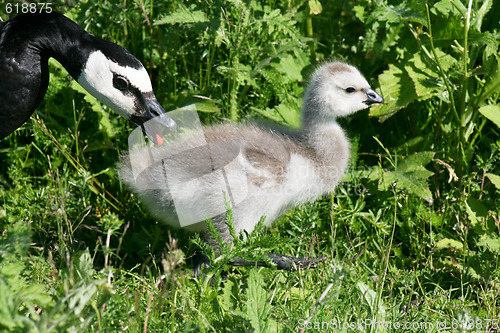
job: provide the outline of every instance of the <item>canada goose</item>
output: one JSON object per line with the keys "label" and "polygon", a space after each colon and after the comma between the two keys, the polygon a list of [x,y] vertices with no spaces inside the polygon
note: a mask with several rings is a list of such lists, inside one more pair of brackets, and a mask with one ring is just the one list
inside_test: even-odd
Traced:
{"label": "canada goose", "polygon": [[[172,129],[176,124],[165,113],[154,94],[149,76],[141,62],[125,49],[118,45],[92,35],[61,14],[54,12],[22,14],[0,24],[0,139],[4,138],[27,121],[45,95],[48,85],[48,59],[52,57],[62,64],[73,78],[92,95],[125,118],[139,126],[149,120],[161,115],[156,121]],[[155,141],[161,139],[155,131],[155,125],[142,129]]]}
{"label": "canada goose", "polygon": [[[236,234],[243,230],[252,231],[261,217],[265,215],[265,224],[269,225],[285,211],[297,205],[315,200],[320,196],[333,191],[341,179],[347,167],[350,156],[350,145],[345,133],[337,123],[335,118],[349,115],[374,103],[381,103],[385,100],[374,91],[356,68],[343,62],[331,62],[323,65],[316,70],[306,92],[302,110],[302,127],[297,132],[253,125],[222,124],[203,128],[202,138],[208,145],[202,146],[196,135],[187,134],[161,147],[131,149],[129,153],[118,166],[121,178],[144,202],[154,216],[172,226],[200,232],[215,249],[218,245],[209,237],[203,219],[211,218],[214,225],[225,241],[230,241],[231,237],[226,222],[223,188],[226,182],[227,194],[231,200],[233,217]],[[290,263],[298,259],[274,254],[270,257],[282,268],[290,268]],[[140,165],[141,174],[133,171],[133,164]],[[217,173],[222,170],[225,181]],[[205,210],[204,214],[196,215],[201,209]],[[186,212],[187,217],[180,216],[180,212]]]}

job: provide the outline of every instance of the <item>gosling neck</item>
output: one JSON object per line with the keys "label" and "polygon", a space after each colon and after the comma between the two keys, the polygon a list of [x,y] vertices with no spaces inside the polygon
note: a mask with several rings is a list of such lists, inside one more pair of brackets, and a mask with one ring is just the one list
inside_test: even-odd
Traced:
{"label": "gosling neck", "polygon": [[339,169],[334,174],[340,174],[346,169],[350,153],[350,146],[349,141],[344,131],[337,122],[333,110],[317,99],[313,93],[309,92],[306,96],[302,112],[302,135],[308,146],[314,150],[314,158],[319,165],[329,166],[334,166]]}
{"label": "gosling neck", "polygon": [[305,134],[316,131],[319,128],[338,127],[335,114],[331,109],[332,108],[328,106],[323,102],[312,96],[316,95],[312,92],[309,92],[306,96],[302,110],[302,129]]}

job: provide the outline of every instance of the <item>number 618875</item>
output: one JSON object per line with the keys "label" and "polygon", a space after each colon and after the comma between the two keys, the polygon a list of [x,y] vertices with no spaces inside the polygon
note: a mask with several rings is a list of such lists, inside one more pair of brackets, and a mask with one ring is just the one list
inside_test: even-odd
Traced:
{"label": "number 618875", "polygon": [[51,3],[17,3],[13,4],[11,3],[7,3],[5,7],[6,13],[9,14],[13,13],[13,12],[17,14],[26,13],[35,13],[44,11],[48,13],[52,12],[52,10]]}

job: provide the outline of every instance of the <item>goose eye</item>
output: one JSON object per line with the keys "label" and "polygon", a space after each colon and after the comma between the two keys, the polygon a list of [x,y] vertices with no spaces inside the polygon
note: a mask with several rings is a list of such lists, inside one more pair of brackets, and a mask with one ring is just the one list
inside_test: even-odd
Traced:
{"label": "goose eye", "polygon": [[123,77],[118,75],[114,75],[113,80],[113,85],[116,89],[121,90],[128,90],[129,83],[128,80]]}
{"label": "goose eye", "polygon": [[357,90],[353,87],[349,87],[345,89],[345,92],[350,94],[355,92]]}

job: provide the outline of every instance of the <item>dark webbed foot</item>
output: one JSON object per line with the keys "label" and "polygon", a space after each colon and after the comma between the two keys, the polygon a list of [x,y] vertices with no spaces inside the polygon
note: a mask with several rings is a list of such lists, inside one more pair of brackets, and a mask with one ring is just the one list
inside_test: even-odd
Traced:
{"label": "dark webbed foot", "polygon": [[[325,261],[328,257],[323,257],[313,258],[305,257],[297,258],[284,255],[280,254],[268,254],[267,256],[276,264],[276,268],[283,270],[292,271],[300,269],[304,269],[308,267],[313,268],[317,266],[321,262]],[[254,266],[273,267],[262,261],[254,262],[250,262],[245,260],[241,258],[234,258],[231,265],[238,266]]]}
{"label": "dark webbed foot", "polygon": [[[270,258],[276,265],[276,268],[282,270],[292,271],[309,268],[315,268],[320,263],[328,259],[325,257],[319,257],[315,258],[305,257],[297,258],[280,254],[267,254],[266,256]],[[210,260],[204,254],[197,252],[193,258],[193,275],[196,277],[200,277],[202,268],[205,270],[211,266]],[[250,266],[275,267],[263,261],[250,261],[240,258],[233,258],[230,264],[234,266]]]}

